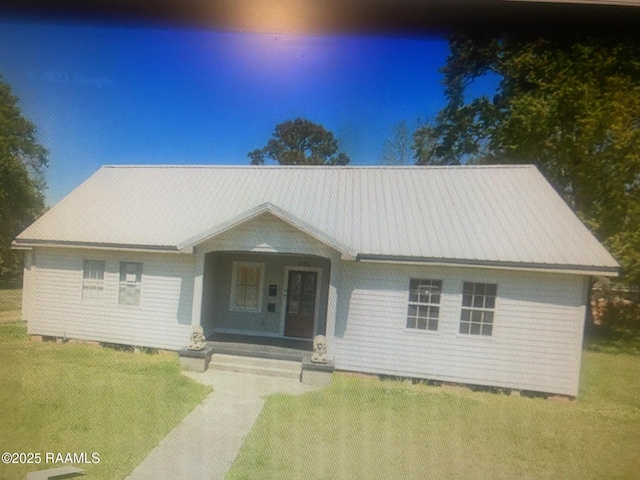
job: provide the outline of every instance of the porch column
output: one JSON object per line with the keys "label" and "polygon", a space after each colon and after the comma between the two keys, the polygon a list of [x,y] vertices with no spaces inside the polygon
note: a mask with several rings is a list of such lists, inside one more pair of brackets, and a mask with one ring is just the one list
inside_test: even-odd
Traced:
{"label": "porch column", "polygon": [[192,308],[191,326],[196,326],[201,324],[202,303],[205,257],[204,252],[196,251],[196,263],[194,275],[193,301]]}
{"label": "porch column", "polygon": [[335,331],[337,307],[339,284],[340,286],[340,277],[341,259],[339,254],[331,257],[330,281],[329,286],[326,321],[326,335],[328,342],[328,352],[329,358],[334,358],[335,354]]}

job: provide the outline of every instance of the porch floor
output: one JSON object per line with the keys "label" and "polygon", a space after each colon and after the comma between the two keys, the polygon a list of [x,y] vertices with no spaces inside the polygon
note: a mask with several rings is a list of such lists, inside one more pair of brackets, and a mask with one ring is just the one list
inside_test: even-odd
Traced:
{"label": "porch floor", "polygon": [[274,345],[264,345],[253,343],[222,341],[210,341],[206,344],[212,345],[214,354],[234,355],[238,356],[291,361],[302,362],[305,355],[310,355],[310,350],[306,349],[292,348]]}
{"label": "porch floor", "polygon": [[278,337],[251,335],[245,334],[216,332],[207,337],[208,342],[214,345],[214,352],[233,355],[250,356],[261,358],[290,359],[300,361],[304,352],[313,352],[313,340],[300,338],[288,337]]}

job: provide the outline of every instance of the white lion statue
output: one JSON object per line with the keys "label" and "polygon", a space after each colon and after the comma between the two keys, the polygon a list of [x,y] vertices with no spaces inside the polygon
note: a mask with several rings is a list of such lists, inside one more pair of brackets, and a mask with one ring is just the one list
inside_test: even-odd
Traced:
{"label": "white lion statue", "polygon": [[323,335],[318,335],[314,337],[313,346],[313,353],[311,357],[311,361],[315,363],[322,363],[326,364],[328,361],[328,349],[327,338]]}
{"label": "white lion statue", "polygon": [[192,326],[192,331],[191,340],[188,347],[189,350],[203,350],[206,346],[206,341],[203,329],[200,325]]}

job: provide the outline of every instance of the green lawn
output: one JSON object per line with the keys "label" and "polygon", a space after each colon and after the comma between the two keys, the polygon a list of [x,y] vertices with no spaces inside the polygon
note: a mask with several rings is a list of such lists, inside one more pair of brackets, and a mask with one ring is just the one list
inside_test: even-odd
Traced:
{"label": "green lawn", "polygon": [[467,391],[452,391],[437,387],[371,380],[335,375],[333,384],[326,389],[301,397],[271,396],[227,477],[233,479],[265,478],[346,479],[396,478],[573,479],[640,479],[640,356],[586,351],[583,360],[581,391],[579,399],[572,403],[557,403],[546,400]]}
{"label": "green lawn", "polygon": [[[84,345],[33,342],[27,339],[25,326],[22,322],[0,323],[0,452],[41,452],[44,461],[45,452],[99,453],[100,463],[85,466],[91,480],[113,480],[126,476],[168,432],[205,397],[209,389],[193,382],[180,374],[177,359],[174,355],[156,354],[135,354]],[[42,463],[38,465],[0,465],[0,479],[24,479],[27,472],[55,466]],[[5,290],[0,290],[1,305],[10,304]]]}
{"label": "green lawn", "polygon": [[22,289],[16,288],[11,284],[7,282],[0,282],[0,323],[20,320],[21,314]]}

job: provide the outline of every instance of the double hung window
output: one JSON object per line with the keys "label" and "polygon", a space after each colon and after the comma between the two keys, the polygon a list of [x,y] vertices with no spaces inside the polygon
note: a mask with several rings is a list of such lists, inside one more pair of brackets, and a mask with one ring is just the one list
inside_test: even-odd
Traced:
{"label": "double hung window", "polygon": [[142,263],[132,262],[120,262],[119,291],[119,298],[118,303],[121,305],[127,305],[136,306],[140,305],[141,288],[142,278]]}
{"label": "double hung window", "polygon": [[232,283],[230,305],[230,309],[236,311],[259,312],[261,311],[263,284],[264,280],[264,263],[244,262],[233,262]]}
{"label": "double hung window", "polygon": [[83,301],[101,301],[104,297],[104,282],[105,262],[98,260],[84,260],[83,265],[82,296]]}
{"label": "double hung window", "polygon": [[411,279],[409,287],[409,295],[406,328],[413,329],[437,331],[438,327],[442,282],[441,280],[419,279]]}
{"label": "double hung window", "polygon": [[460,326],[460,333],[474,335],[491,336],[493,332],[494,319],[497,290],[497,284],[478,283],[464,282]]}

